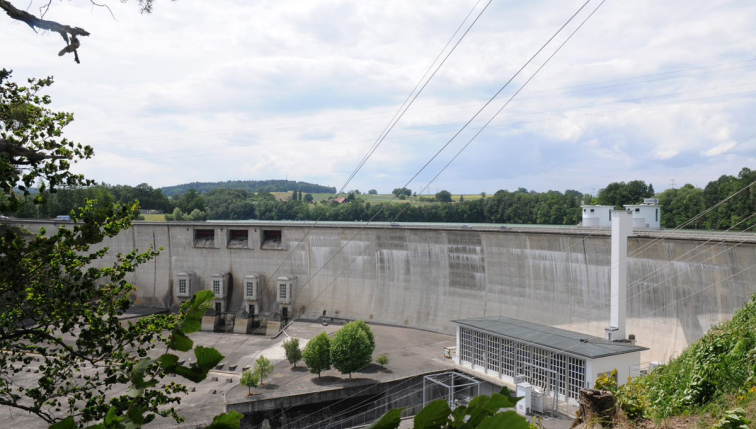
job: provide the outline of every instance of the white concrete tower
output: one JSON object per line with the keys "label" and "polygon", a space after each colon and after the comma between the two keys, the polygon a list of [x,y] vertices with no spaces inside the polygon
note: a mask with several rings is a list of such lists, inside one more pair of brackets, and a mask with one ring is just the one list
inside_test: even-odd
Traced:
{"label": "white concrete tower", "polygon": [[611,267],[610,325],[606,330],[606,339],[611,341],[626,340],[627,279],[627,238],[632,232],[633,216],[631,212],[623,211],[612,211],[611,238],[611,256],[610,261]]}

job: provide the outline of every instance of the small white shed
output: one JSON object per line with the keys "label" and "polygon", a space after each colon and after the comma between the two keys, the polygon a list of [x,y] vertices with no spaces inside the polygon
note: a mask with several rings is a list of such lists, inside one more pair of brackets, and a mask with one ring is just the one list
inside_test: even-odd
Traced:
{"label": "small white shed", "polygon": [[611,214],[613,210],[613,206],[599,205],[582,205],[582,226],[592,228],[607,228],[611,226]]}

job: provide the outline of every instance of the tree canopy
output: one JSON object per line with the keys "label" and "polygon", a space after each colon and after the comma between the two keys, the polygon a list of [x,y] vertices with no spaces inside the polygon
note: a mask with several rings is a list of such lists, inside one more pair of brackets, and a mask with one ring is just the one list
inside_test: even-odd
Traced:
{"label": "tree canopy", "polygon": [[301,351],[298,338],[292,338],[283,342],[283,347],[285,351],[286,357],[290,364],[296,367],[297,363],[302,359],[302,351]]}
{"label": "tree canopy", "polygon": [[374,346],[363,328],[353,321],[343,326],[335,335],[331,345],[331,361],[334,368],[345,374],[351,374],[364,368],[372,362],[372,354]]}
{"label": "tree canopy", "polygon": [[[200,293],[185,305],[179,315],[157,314],[126,323],[120,319],[131,306],[135,287],[125,279],[141,264],[156,256],[159,248],[116,255],[113,263],[103,266],[100,261],[110,249],[98,245],[107,237],[113,237],[129,227],[138,214],[138,204],[119,204],[105,198],[101,201],[86,199],[70,212],[74,222],[54,231],[41,230],[33,233],[0,220],[0,325],[0,405],[24,410],[50,423],[61,421],[68,427],[105,418],[105,427],[139,427],[159,416],[181,419],[171,405],[181,401],[177,394],[186,392],[184,385],[169,383],[163,388],[154,388],[165,374],[178,374],[197,383],[223,358],[215,349],[194,346],[187,334],[199,331],[200,321],[213,292]],[[27,207],[41,208],[64,188],[92,185],[85,177],[70,172],[71,163],[92,157],[92,149],[61,137],[63,128],[73,120],[72,113],[50,111],[51,98],[40,91],[52,84],[52,79],[30,79],[26,87],[10,82],[10,72],[1,70],[0,80],[0,211],[15,211]],[[145,357],[157,346],[184,352],[194,349],[196,362],[185,368],[174,354],[166,353],[155,359]],[[17,376],[35,359],[39,360],[37,386],[31,387]],[[119,383],[131,386],[124,395],[109,397],[110,390]],[[238,423],[241,416],[228,414],[220,419]]]}
{"label": "tree canopy", "polygon": [[603,205],[610,205],[620,209],[625,205],[642,203],[644,198],[649,198],[654,196],[653,184],[646,185],[645,181],[637,180],[628,182],[615,182],[611,183],[599,191],[598,198],[598,204]]}
{"label": "tree canopy", "polygon": [[308,342],[303,351],[302,357],[307,367],[311,373],[316,374],[320,377],[321,372],[331,369],[331,340],[326,332],[323,332]]}
{"label": "tree canopy", "polygon": [[451,203],[452,201],[452,195],[449,191],[443,190],[435,194],[435,197],[437,201],[444,203]]}

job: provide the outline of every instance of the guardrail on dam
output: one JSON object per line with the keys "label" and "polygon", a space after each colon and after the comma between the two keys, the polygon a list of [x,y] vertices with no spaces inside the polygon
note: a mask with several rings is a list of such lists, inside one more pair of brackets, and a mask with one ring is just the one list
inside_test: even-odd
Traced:
{"label": "guardrail on dam", "polygon": [[[274,271],[285,261],[276,276],[298,276],[293,303],[294,315],[315,319],[325,311],[327,315],[453,333],[452,319],[502,315],[602,336],[608,323],[610,291],[610,231],[578,228],[467,226],[419,224],[371,224],[360,231],[364,224],[353,222],[317,224],[304,239],[311,222],[209,222],[139,223],[106,242],[111,255],[162,246],[159,257],[139,267],[131,280],[139,287],[136,305],[177,309],[175,274],[184,271],[195,271],[203,289],[211,273],[230,272],[234,283],[229,291],[228,310],[241,313],[244,307],[242,280],[249,273],[264,274],[268,283],[261,291],[260,315],[277,311]],[[729,318],[756,290],[756,236],[749,234],[731,234],[679,231],[637,231],[628,241],[628,333],[635,334],[639,344],[651,349],[642,359],[665,361],[704,334],[713,324]],[[9,221],[35,232],[44,226],[49,232],[64,224],[57,221]]]}

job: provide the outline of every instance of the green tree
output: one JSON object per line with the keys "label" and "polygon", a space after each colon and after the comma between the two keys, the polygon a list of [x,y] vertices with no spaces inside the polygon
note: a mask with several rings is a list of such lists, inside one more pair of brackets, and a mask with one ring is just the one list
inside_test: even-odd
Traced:
{"label": "green tree", "polygon": [[196,209],[200,211],[205,211],[205,203],[201,195],[194,189],[190,189],[179,198],[176,202],[176,207],[180,208],[184,213],[190,213]]}
{"label": "green tree", "polygon": [[299,338],[292,338],[283,342],[283,347],[286,355],[287,361],[295,367],[300,360],[302,360],[302,352],[299,345]]}
{"label": "green tree", "polygon": [[435,196],[437,201],[444,203],[451,203],[452,201],[452,197],[451,193],[445,190],[443,190],[435,194]]}
{"label": "green tree", "polygon": [[392,192],[392,194],[398,197],[402,196],[403,194],[406,198],[412,195],[412,191],[409,189],[402,187],[404,188],[395,188]]}
{"label": "green tree", "polygon": [[331,369],[331,340],[325,332],[323,332],[308,342],[303,351],[303,360],[311,373],[316,374],[320,377],[321,372]]}
{"label": "green tree", "polygon": [[[213,348],[195,347],[196,362],[190,367],[179,365],[177,356],[165,354],[156,359],[144,357],[156,346],[165,345],[168,350],[190,351],[194,345],[187,335],[199,330],[200,318],[212,297],[212,292],[194,298],[184,306],[180,315],[152,315],[124,325],[119,317],[129,310],[135,287],[125,279],[141,264],[158,255],[155,249],[115,256],[115,263],[102,266],[101,260],[109,251],[99,243],[128,228],[138,213],[137,204],[113,205],[85,199],[83,207],[74,209],[71,214],[75,222],[50,235],[42,228],[37,234],[0,222],[0,309],[0,379],[0,405],[16,408],[35,415],[49,423],[60,422],[64,427],[104,419],[104,427],[113,428],[118,424],[137,428],[160,416],[181,420],[174,408],[165,405],[178,403],[186,388],[178,383],[169,383],[162,389],[153,389],[166,374],[178,374],[198,383],[223,357]],[[91,185],[90,181],[68,171],[71,163],[92,157],[92,148],[62,138],[62,128],[74,119],[70,113],[54,112],[49,109],[50,97],[40,93],[53,79],[32,79],[23,87],[9,81],[10,73],[2,69],[0,78],[0,211],[14,211],[26,204],[42,207],[61,186],[75,187]],[[40,359],[38,383],[32,387],[19,382],[17,375],[30,365],[34,354]],[[129,383],[126,394],[111,396],[115,385]],[[82,377],[81,372],[85,366],[98,368]],[[37,184],[39,190],[32,195],[30,185]]]}
{"label": "green tree", "polygon": [[377,193],[378,193],[376,189],[370,189],[368,192],[368,194],[373,195],[377,195]]}
{"label": "green tree", "polygon": [[643,199],[653,194],[653,187],[646,185],[644,181],[636,180],[628,182],[615,182],[611,183],[599,191],[598,198],[598,204],[605,205],[610,205],[620,209],[624,205],[641,203]]}
{"label": "green tree", "polygon": [[268,377],[273,371],[274,367],[269,360],[262,355],[256,360],[255,365],[253,370],[259,377],[260,385],[264,385],[264,379]]}
{"label": "green tree", "polygon": [[331,360],[333,367],[345,374],[349,374],[350,378],[352,373],[362,369],[371,363],[373,348],[370,340],[365,332],[359,325],[354,322],[350,322],[345,325],[335,335],[331,345]]}
{"label": "green tree", "polygon": [[307,203],[312,203],[313,199],[313,198],[312,194],[308,193],[304,195],[304,201]]}
{"label": "green tree", "polygon": [[258,373],[251,370],[246,370],[242,375],[240,382],[241,386],[248,387],[248,395],[246,396],[251,396],[251,388],[257,388],[259,384],[259,377]]}
{"label": "green tree", "polygon": [[367,336],[370,343],[371,349],[371,355],[374,350],[376,345],[374,334],[369,326],[365,321],[361,320],[357,320],[350,323],[360,328]]}

